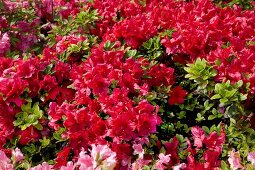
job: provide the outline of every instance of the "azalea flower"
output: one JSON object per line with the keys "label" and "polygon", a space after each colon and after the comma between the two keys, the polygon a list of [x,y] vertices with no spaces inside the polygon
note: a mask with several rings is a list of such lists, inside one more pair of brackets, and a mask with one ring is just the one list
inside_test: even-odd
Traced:
{"label": "azalea flower", "polygon": [[0,54],[2,54],[9,50],[11,45],[10,44],[10,39],[8,34],[6,33],[3,34],[1,38],[1,31],[0,33]]}
{"label": "azalea flower", "polygon": [[240,168],[244,168],[243,167],[240,162],[240,156],[239,151],[235,152],[233,149],[230,153],[229,151],[229,156],[228,161],[230,165],[230,167],[234,170],[236,170]]}
{"label": "azalea flower", "polygon": [[53,166],[48,164],[47,162],[43,162],[43,163],[36,166],[28,169],[29,170],[53,170]]}
{"label": "azalea flower", "polygon": [[132,162],[131,169],[134,170],[141,170],[144,166],[148,165],[151,161],[152,160],[139,159],[137,160],[133,163]]}
{"label": "azalea flower", "polygon": [[139,154],[139,158],[141,158],[142,160],[144,153],[144,149],[143,149],[141,144],[133,144],[133,146],[132,146],[134,150],[134,153],[132,154],[136,155]]}
{"label": "azalea flower", "polygon": [[255,167],[255,152],[250,152],[248,155],[247,160],[250,161]]}
{"label": "azalea flower", "polygon": [[93,166],[94,168],[100,166],[100,165],[105,168],[111,170],[113,170],[116,164],[116,153],[111,150],[107,145],[97,145],[97,146],[93,144],[92,147],[91,156],[93,159]]}
{"label": "azalea flower", "polygon": [[174,88],[170,91],[169,95],[168,104],[171,105],[180,104],[184,103],[185,98],[187,94],[187,91],[182,89],[180,86],[178,86]]}
{"label": "azalea flower", "polygon": [[162,153],[159,154],[159,159],[156,163],[155,165],[155,169],[162,170],[163,170],[167,167],[166,166],[170,160],[170,156],[172,155],[169,155],[171,154],[165,155]]}
{"label": "azalea flower", "polygon": [[16,149],[12,151],[12,156],[14,164],[15,162],[19,162],[23,160],[24,159],[24,155],[22,153],[19,148],[16,148]]}
{"label": "azalea flower", "polygon": [[93,159],[88,155],[86,153],[83,148],[82,150],[79,154],[79,159],[78,157],[77,165],[80,165],[79,170],[93,170]]}
{"label": "azalea flower", "polygon": [[90,156],[83,150],[80,152],[78,162],[77,160],[77,165],[80,165],[80,170],[91,170],[98,169],[98,170],[102,168],[109,170],[113,170],[116,165],[116,153],[111,150],[107,145],[97,145],[92,144],[91,156]]}
{"label": "azalea flower", "polygon": [[173,166],[173,168],[172,166],[173,170],[181,170],[187,168],[187,165],[185,163],[181,163],[181,164]]}
{"label": "azalea flower", "polygon": [[3,170],[14,170],[14,168],[12,164],[10,159],[8,158],[4,152],[0,150],[0,169]]}
{"label": "azalea flower", "polygon": [[61,166],[60,170],[75,170],[76,164],[75,164],[71,161],[69,161],[66,166]]}

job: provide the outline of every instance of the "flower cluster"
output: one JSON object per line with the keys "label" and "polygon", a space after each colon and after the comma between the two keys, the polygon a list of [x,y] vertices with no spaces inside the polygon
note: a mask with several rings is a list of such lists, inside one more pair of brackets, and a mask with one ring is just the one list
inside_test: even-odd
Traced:
{"label": "flower cluster", "polygon": [[0,169],[13,169],[48,170],[52,169],[69,170],[159,169],[189,170],[198,169],[255,169],[255,147],[254,143],[255,133],[255,110],[253,106],[255,87],[254,71],[255,67],[255,17],[254,4],[241,0],[230,2],[202,0],[183,1],[165,0],[96,0],[92,1],[82,0],[18,0],[14,1],[2,0],[0,6],[0,53]]}

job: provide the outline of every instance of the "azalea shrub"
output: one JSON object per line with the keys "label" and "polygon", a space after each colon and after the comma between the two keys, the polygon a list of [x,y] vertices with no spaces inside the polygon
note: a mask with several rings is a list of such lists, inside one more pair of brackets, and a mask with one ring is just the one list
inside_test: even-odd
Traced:
{"label": "azalea shrub", "polygon": [[182,0],[65,0],[1,0],[0,5],[0,158],[0,169],[7,170],[17,169],[42,170],[58,169],[63,170],[112,170],[116,169],[127,170],[162,170],[166,169],[181,170],[255,169],[255,109],[253,105],[255,98],[255,10],[253,1],[241,0],[225,1],[195,0],[186,1]]}

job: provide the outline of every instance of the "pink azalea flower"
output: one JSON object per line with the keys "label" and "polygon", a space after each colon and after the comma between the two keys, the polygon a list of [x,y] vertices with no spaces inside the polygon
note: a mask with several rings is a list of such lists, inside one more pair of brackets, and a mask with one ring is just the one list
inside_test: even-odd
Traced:
{"label": "pink azalea flower", "polygon": [[135,89],[141,91],[139,92],[143,95],[147,95],[149,90],[149,87],[147,83],[145,83],[141,86],[140,86],[136,83],[135,82],[134,87]]}
{"label": "pink azalea flower", "polygon": [[10,162],[10,160],[3,151],[0,150],[0,160],[4,162]]}
{"label": "pink azalea flower", "polygon": [[240,168],[244,168],[243,167],[240,162],[240,156],[239,152],[235,152],[233,149],[229,154],[228,163],[229,161],[230,167],[234,170],[236,170]]}
{"label": "pink azalea flower", "polygon": [[140,159],[138,160],[131,165],[131,169],[134,170],[139,170],[143,168],[143,167],[147,165],[152,161],[150,160]]}
{"label": "pink azalea flower", "polygon": [[4,152],[0,150],[0,170],[14,170],[12,163],[11,165],[11,160],[8,158]]}
{"label": "pink azalea flower", "polygon": [[19,148],[16,148],[16,149],[12,151],[13,162],[19,162],[23,160],[24,159],[24,155],[22,153]]}
{"label": "pink azalea flower", "polygon": [[194,140],[194,145],[199,148],[201,148],[203,143],[203,141],[205,137],[204,131],[199,127],[197,126],[193,127],[192,126],[191,130]]}
{"label": "pink azalea flower", "polygon": [[30,170],[53,170],[53,166],[48,164],[47,162],[43,162],[43,163],[31,168],[28,169]]}
{"label": "pink azalea flower", "polygon": [[3,34],[1,38],[1,31],[0,33],[0,54],[4,54],[5,52],[9,50],[11,45],[10,44],[10,39],[8,34],[6,33]]}
{"label": "pink azalea flower", "polygon": [[75,170],[76,165],[71,161],[69,162],[68,162],[66,166],[61,166],[60,170]]}
{"label": "pink azalea flower", "polygon": [[86,153],[83,148],[82,150],[79,154],[79,159],[78,157],[77,165],[81,165],[80,166],[79,170],[93,170],[93,159],[88,155]]}
{"label": "pink azalea flower", "polygon": [[139,158],[141,158],[142,160],[144,153],[144,151],[141,144],[133,144],[133,146],[132,146],[134,150],[134,154],[133,152],[134,155],[139,154]]}
{"label": "pink azalea flower", "polygon": [[255,164],[255,150],[254,152],[250,152],[248,155],[247,160],[250,161],[254,166]]}
{"label": "pink azalea flower", "polygon": [[101,165],[107,169],[112,170],[113,170],[116,165],[116,153],[111,150],[107,145],[97,145],[97,146],[93,144],[92,147],[91,156],[93,159],[94,168],[101,164]]}
{"label": "pink azalea flower", "polygon": [[166,155],[165,155],[162,153],[159,154],[159,159],[155,165],[155,169],[162,170],[166,169],[165,168],[165,165],[163,164],[168,164],[169,160],[170,162],[170,157],[171,155],[170,154]]}
{"label": "pink azalea flower", "polygon": [[187,168],[187,165],[184,163],[182,163],[178,165],[172,167],[173,169],[174,170],[181,170]]}
{"label": "pink azalea flower", "polygon": [[103,168],[109,170],[113,170],[116,165],[116,153],[112,151],[111,150],[107,145],[97,145],[97,146],[93,144],[92,146],[91,155],[90,157],[83,149],[80,153],[79,156],[79,158],[77,164],[78,165],[80,165],[80,170],[90,170],[99,169]]}

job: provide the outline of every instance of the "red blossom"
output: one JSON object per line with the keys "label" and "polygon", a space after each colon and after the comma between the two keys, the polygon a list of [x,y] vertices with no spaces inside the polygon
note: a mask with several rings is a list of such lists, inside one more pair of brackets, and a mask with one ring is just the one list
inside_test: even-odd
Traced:
{"label": "red blossom", "polygon": [[67,164],[69,153],[70,155],[71,148],[69,147],[64,147],[62,150],[57,153],[57,158],[55,159],[56,163],[54,167],[56,168],[60,168],[61,166],[65,166]]}
{"label": "red blossom", "polygon": [[178,86],[172,89],[171,90],[169,94],[168,104],[171,105],[180,104],[184,103],[185,98],[187,94],[187,91],[182,89],[180,86]]}
{"label": "red blossom", "polygon": [[19,130],[16,134],[17,136],[20,135],[20,138],[19,143],[22,145],[27,145],[29,142],[33,141],[37,142],[35,141],[38,141],[41,136],[40,135],[38,131],[32,126],[31,126],[26,129],[22,131],[23,130]]}
{"label": "red blossom", "polygon": [[172,166],[177,164],[180,163],[179,157],[178,154],[178,148],[179,142],[177,138],[175,136],[171,142],[166,142],[165,145],[166,151],[166,155],[170,154],[171,156],[170,163],[168,164]]}
{"label": "red blossom", "polygon": [[112,120],[111,119],[109,123],[111,126],[111,131],[110,136],[114,138],[119,138],[116,140],[130,140],[134,137],[134,133],[135,127],[134,122],[131,121],[130,116],[129,117],[127,113],[126,115],[120,116],[119,117]]}

